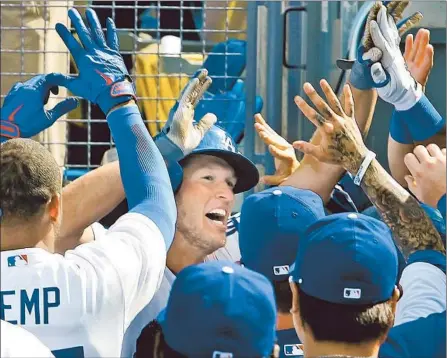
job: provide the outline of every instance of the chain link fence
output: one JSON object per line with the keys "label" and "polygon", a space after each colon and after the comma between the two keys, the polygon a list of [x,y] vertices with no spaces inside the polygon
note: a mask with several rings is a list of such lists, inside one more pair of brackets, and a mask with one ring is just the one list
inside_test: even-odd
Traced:
{"label": "chain link fence", "polygon": [[[230,88],[237,78],[244,78],[245,58],[244,46],[246,38],[247,16],[247,5],[245,1],[101,1],[51,0],[32,1],[26,0],[1,0],[0,5],[1,20],[0,24],[1,54],[1,102],[15,82],[24,81],[37,74],[54,72],[77,74],[76,67],[54,29],[56,23],[70,24],[67,14],[68,8],[75,7],[82,15],[88,6],[93,7],[104,27],[107,16],[113,18],[119,33],[121,52],[130,73],[136,85],[139,105],[151,135],[155,135],[163,126],[174,103],[188,79],[212,53],[217,67],[213,76],[213,86],[209,90],[217,95],[225,88]],[[66,117],[61,119],[52,127],[35,138],[48,147],[71,180],[100,165],[104,152],[113,146],[108,126],[99,108],[85,101],[81,101],[81,106]],[[48,106],[52,107],[60,100],[71,94],[61,89],[58,96],[51,96]],[[235,61],[240,65],[240,72],[232,73]],[[231,120],[231,116],[224,115],[223,120]],[[233,46],[230,41],[235,41],[239,46]]]}

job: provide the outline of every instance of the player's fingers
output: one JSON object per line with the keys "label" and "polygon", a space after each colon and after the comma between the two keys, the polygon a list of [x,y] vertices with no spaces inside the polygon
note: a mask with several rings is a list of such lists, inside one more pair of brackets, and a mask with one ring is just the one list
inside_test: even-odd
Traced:
{"label": "player's fingers", "polygon": [[413,50],[413,36],[414,35],[410,34],[406,36],[405,41],[405,46],[404,59],[408,62],[410,59],[411,54]]}
{"label": "player's fingers", "polygon": [[427,46],[429,43],[430,37],[430,33],[429,31],[425,29],[420,29],[417,34],[417,38],[419,38],[419,42],[418,51],[416,54],[415,59],[415,63],[418,65],[422,64],[424,60],[425,54],[425,50]]}
{"label": "player's fingers", "polygon": [[404,162],[410,172],[414,177],[419,176],[421,172],[420,169],[421,165],[419,161],[416,156],[412,153],[407,153],[404,158]]}
{"label": "player's fingers", "polygon": [[434,57],[434,47],[430,44],[426,47],[425,51],[425,55],[423,59],[425,65],[431,69],[433,67]]}
{"label": "player's fingers", "polygon": [[254,116],[255,118],[255,122],[260,125],[258,126],[261,127],[262,125],[262,129],[267,132],[273,134],[277,134],[268,124],[262,116],[262,115],[258,113]]}
{"label": "player's fingers", "polygon": [[210,128],[216,123],[217,119],[215,115],[211,113],[207,113],[197,124],[196,127],[199,131],[202,137],[203,139],[203,137]]}
{"label": "player's fingers", "polygon": [[423,15],[419,12],[415,12],[415,13],[401,21],[397,24],[398,32],[399,36],[401,37],[407,32],[411,29],[415,27],[419,24],[423,17]]}
{"label": "player's fingers", "polygon": [[288,152],[277,147],[273,145],[269,145],[268,148],[269,151],[272,156],[280,160],[285,160],[292,161],[293,159]]}
{"label": "player's fingers", "polygon": [[258,132],[257,133],[261,140],[267,145],[278,145],[277,141],[275,139],[270,133],[263,130],[262,130]]}
{"label": "player's fingers", "polygon": [[190,103],[192,94],[195,88],[195,87],[199,85],[200,81],[198,78],[193,78],[193,79],[189,81],[182,93],[179,102],[180,102],[179,106],[183,106],[184,104],[188,102]]}
{"label": "player's fingers", "polygon": [[311,155],[318,159],[322,158],[321,157],[321,148],[308,142],[302,141],[296,141],[294,142],[293,143],[293,147],[298,150],[304,153],[305,154]]}
{"label": "player's fingers", "polygon": [[89,8],[86,11],[86,18],[89,25],[90,31],[91,36],[96,44],[102,48],[106,48],[106,42],[100,21],[99,20],[95,11]]}
{"label": "player's fingers", "polygon": [[206,76],[204,80],[200,82],[200,83],[192,94],[193,96],[191,100],[191,102],[194,108],[196,107],[199,102],[202,98],[203,95],[211,85],[212,83],[212,79],[208,76]]}
{"label": "player's fingers", "polygon": [[335,117],[334,113],[330,107],[328,105],[319,95],[314,88],[310,83],[305,83],[303,87],[304,90],[312,102],[317,108],[319,112],[324,118],[326,120],[330,120]]}
{"label": "player's fingers", "polygon": [[341,105],[340,102],[329,84],[326,80],[322,79],[320,82],[320,85],[324,93],[330,107],[335,113],[341,116],[343,115],[343,110]]}
{"label": "player's fingers", "polygon": [[76,62],[79,56],[83,51],[83,49],[81,45],[70,32],[65,25],[61,24],[62,23],[57,23],[55,26],[56,31],[73,57],[75,61]]}
{"label": "player's fingers", "polygon": [[411,175],[405,175],[404,178],[407,184],[408,189],[414,194],[415,193],[415,189],[417,185],[415,180],[413,176]]}
{"label": "player's fingers", "polygon": [[324,122],[325,124],[325,119],[317,112],[304,101],[300,96],[296,96],[295,98],[295,102],[298,107],[305,116],[317,127],[321,126]]}
{"label": "player's fingers", "polygon": [[417,145],[413,151],[413,153],[417,158],[419,162],[424,163],[422,162],[427,162],[431,160],[430,155],[426,147],[422,145]]}
{"label": "player's fingers", "polygon": [[68,15],[71,21],[74,28],[75,28],[81,42],[85,49],[93,49],[94,45],[93,39],[92,38],[90,32],[86,26],[81,16],[77,10],[73,8],[72,8],[68,11]]}
{"label": "player's fingers", "polygon": [[73,97],[69,97],[64,100],[56,105],[52,110],[47,111],[47,117],[50,121],[50,122],[54,123],[57,119],[73,110],[79,105],[79,102],[77,98]]}
{"label": "player's fingers", "polygon": [[111,18],[107,18],[106,22],[107,34],[106,32],[107,41],[107,45],[112,49],[116,51],[119,51],[119,40],[117,34],[116,26],[113,19]]}
{"label": "player's fingers", "polygon": [[433,144],[429,144],[426,148],[429,154],[433,157],[438,158],[442,158],[443,156],[443,154],[441,150],[437,145],[432,143]]}
{"label": "player's fingers", "polygon": [[352,92],[350,86],[346,83],[343,88],[344,100],[344,111],[348,117],[353,117],[354,113],[354,102]]}

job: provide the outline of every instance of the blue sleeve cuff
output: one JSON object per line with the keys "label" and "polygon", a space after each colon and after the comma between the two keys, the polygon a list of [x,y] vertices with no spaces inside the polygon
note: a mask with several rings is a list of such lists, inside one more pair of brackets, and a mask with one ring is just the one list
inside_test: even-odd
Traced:
{"label": "blue sleeve cuff", "polygon": [[405,122],[409,130],[414,141],[422,141],[428,139],[440,131],[445,125],[445,120],[437,111],[425,95],[422,95],[419,101],[411,108],[405,111],[396,111],[396,116],[401,120]]}
{"label": "blue sleeve cuff", "polygon": [[437,267],[445,273],[446,273],[446,256],[442,253],[438,251],[434,250],[420,250],[422,251],[417,251],[410,255],[407,262],[407,266],[414,263],[418,262],[422,262],[430,264]]}
{"label": "blue sleeve cuff", "polygon": [[446,194],[444,194],[439,201],[437,205],[437,207],[439,211],[444,219],[445,221],[446,219]]}
{"label": "blue sleeve cuff", "polygon": [[402,116],[398,115],[396,110],[394,110],[390,123],[390,135],[393,140],[399,143],[404,144],[413,144],[413,139],[411,133],[408,128],[407,125],[403,119]]}
{"label": "blue sleeve cuff", "polygon": [[173,142],[169,138],[166,133],[162,132],[155,137],[154,141],[162,155],[167,161],[172,162],[177,162],[184,158],[184,154],[182,150]]}

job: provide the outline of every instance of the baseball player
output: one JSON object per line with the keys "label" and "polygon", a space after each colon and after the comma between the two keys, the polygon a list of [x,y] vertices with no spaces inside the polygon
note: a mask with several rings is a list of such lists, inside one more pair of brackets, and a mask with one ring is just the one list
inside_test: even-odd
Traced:
{"label": "baseball player", "polygon": [[138,341],[135,357],[173,358],[188,357],[194,358],[209,357],[220,358],[243,357],[279,357],[275,343],[275,327],[276,314],[274,293],[270,282],[263,276],[233,263],[215,262],[208,262],[202,264],[190,266],[181,271],[174,282],[167,306],[151,324],[146,327]]}
{"label": "baseball player", "polygon": [[323,202],[319,195],[309,190],[298,189],[288,186],[280,186],[251,195],[244,201],[241,211],[241,218],[239,234],[239,243],[242,257],[241,262],[245,267],[260,273],[267,277],[273,284],[276,300],[278,317],[276,326],[277,342],[280,348],[280,357],[302,357],[303,353],[300,347],[301,343],[298,338],[293,325],[292,317],[290,313],[292,298],[288,280],[289,276],[289,268],[294,261],[301,236],[309,225],[326,215]]}
{"label": "baseball player", "polygon": [[[383,222],[358,213],[332,214],[312,224],[300,239],[296,259],[291,271],[290,285],[293,293],[292,314],[296,331],[304,345],[304,357],[334,357],[338,356],[355,357],[377,357],[379,349],[394,321],[394,315],[400,294],[398,286],[398,258],[390,230]],[[380,265],[376,262],[380,257]]]}
{"label": "baseball player", "polygon": [[[58,74],[54,75],[60,85],[67,87],[71,92],[98,105],[105,114],[120,156],[121,176],[130,210],[102,237],[95,241],[78,247],[62,256],[53,253],[58,230],[63,219],[61,213],[61,176],[56,162],[44,147],[30,139],[11,139],[2,143],[1,154],[1,280],[1,319],[24,327],[51,349],[55,357],[69,356],[86,357],[98,356],[111,357],[120,355],[124,331],[135,316],[152,298],[160,284],[165,266],[166,253],[172,242],[175,227],[176,211],[168,173],[162,157],[149,135],[134,100],[134,89],[118,49],[118,39],[113,21],[108,19],[105,37],[94,11],[87,9],[87,27],[76,10],[70,9],[69,16],[81,42],[76,40],[65,26],[57,23],[56,30],[72,54],[80,73],[77,78]],[[10,120],[37,102],[27,103],[27,90],[16,86],[13,99],[21,99],[21,105],[14,109],[10,107],[2,108],[2,120]],[[46,93],[41,83],[35,87],[38,94]]]}
{"label": "baseball player", "polygon": [[32,358],[53,358],[54,356],[49,349],[38,340],[33,334],[22,328],[2,320],[0,320],[1,347],[0,350],[2,358],[11,358],[15,357]]}

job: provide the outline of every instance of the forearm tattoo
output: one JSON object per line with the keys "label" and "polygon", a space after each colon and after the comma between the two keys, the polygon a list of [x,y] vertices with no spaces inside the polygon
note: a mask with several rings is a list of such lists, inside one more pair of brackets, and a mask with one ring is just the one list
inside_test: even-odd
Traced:
{"label": "forearm tattoo", "polygon": [[415,251],[420,250],[434,250],[446,253],[440,236],[432,222],[418,202],[387,173],[375,159],[366,172],[361,184],[362,188],[379,212],[383,220],[390,227],[396,243],[406,258]]}

